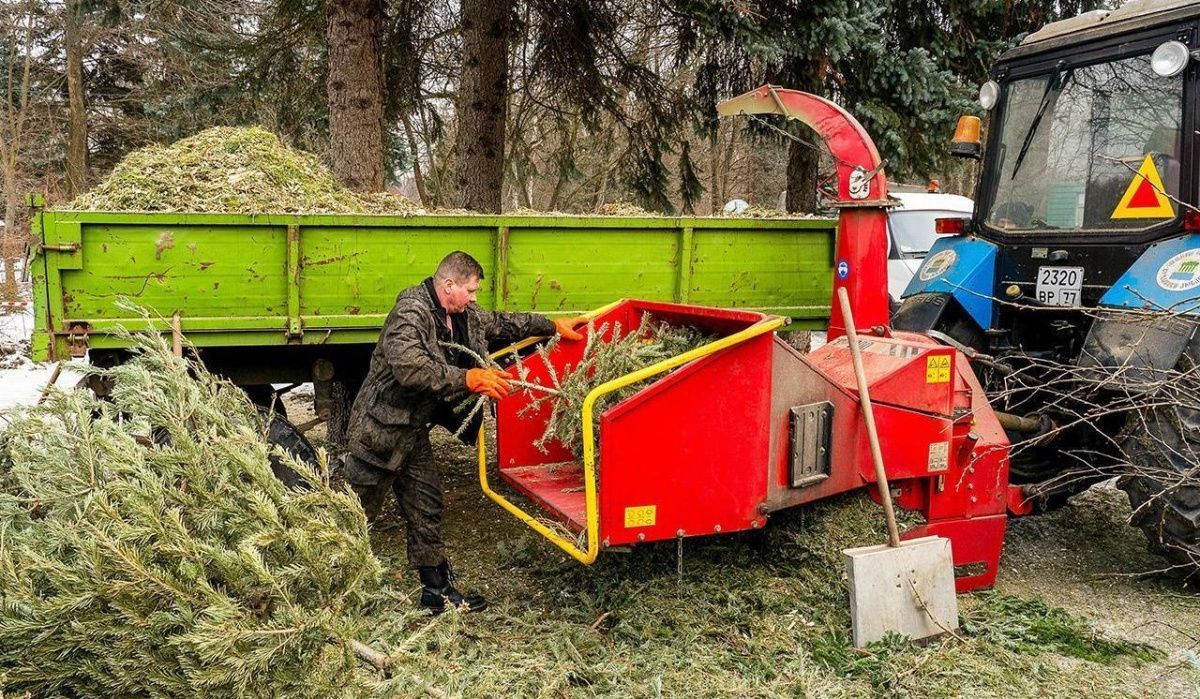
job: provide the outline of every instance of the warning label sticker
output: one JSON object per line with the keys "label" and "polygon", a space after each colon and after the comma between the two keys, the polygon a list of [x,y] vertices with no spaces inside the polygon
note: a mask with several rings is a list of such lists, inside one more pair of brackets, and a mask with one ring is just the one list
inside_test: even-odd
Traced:
{"label": "warning label sticker", "polygon": [[948,469],[949,442],[936,442],[930,444],[928,456],[928,471],[933,472],[944,471]]}
{"label": "warning label sticker", "polygon": [[624,523],[626,528],[635,528],[640,527],[653,526],[656,521],[656,506],[652,505],[643,506],[626,507],[624,511]]}
{"label": "warning label sticker", "polygon": [[1151,154],[1147,156],[1111,215],[1111,219],[1167,219],[1176,217],[1171,201],[1165,194],[1165,188]]}
{"label": "warning label sticker", "polygon": [[942,354],[928,356],[926,362],[926,380],[927,384],[940,383],[945,383],[950,381],[951,359],[949,355]]}

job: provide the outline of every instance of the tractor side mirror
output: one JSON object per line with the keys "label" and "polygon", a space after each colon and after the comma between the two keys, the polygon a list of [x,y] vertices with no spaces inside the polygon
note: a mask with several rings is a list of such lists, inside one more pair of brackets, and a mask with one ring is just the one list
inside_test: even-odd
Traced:
{"label": "tractor side mirror", "polygon": [[981,139],[981,121],[979,117],[968,115],[964,115],[959,118],[952,141],[950,151],[951,155],[958,157],[966,157],[979,160],[982,154]]}

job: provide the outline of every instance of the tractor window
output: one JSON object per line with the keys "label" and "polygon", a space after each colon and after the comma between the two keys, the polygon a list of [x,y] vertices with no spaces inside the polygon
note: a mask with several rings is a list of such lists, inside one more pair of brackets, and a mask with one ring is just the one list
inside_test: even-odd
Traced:
{"label": "tractor window", "polygon": [[1012,232],[1063,229],[1108,231],[1142,229],[1176,218],[1179,206],[1170,199],[1179,194],[1182,77],[1164,78],[1152,72],[1148,55],[1108,63],[1061,69],[1054,74],[1013,81],[1005,89],[999,146],[992,155],[995,174],[991,180],[993,190],[985,223],[991,227]]}

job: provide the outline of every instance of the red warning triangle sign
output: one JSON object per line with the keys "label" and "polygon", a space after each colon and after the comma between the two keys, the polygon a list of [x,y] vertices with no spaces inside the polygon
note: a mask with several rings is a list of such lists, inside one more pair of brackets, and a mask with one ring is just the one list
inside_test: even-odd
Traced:
{"label": "red warning triangle sign", "polygon": [[1165,189],[1151,155],[1147,155],[1111,216],[1112,219],[1144,219],[1148,218],[1156,219],[1175,218],[1175,212],[1169,199],[1164,193]]}

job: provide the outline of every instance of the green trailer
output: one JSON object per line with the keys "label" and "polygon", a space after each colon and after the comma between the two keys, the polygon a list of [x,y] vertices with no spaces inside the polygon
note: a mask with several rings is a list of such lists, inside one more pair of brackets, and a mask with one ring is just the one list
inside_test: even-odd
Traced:
{"label": "green trailer", "polygon": [[335,415],[360,383],[370,350],[398,292],[428,276],[444,254],[460,248],[482,261],[488,274],[478,300],[486,308],[574,315],[624,297],[753,309],[790,317],[799,328],[823,328],[829,312],[836,221],[831,220],[565,216],[460,216],[258,215],[36,211],[32,223],[37,246],[33,269],[35,311],[34,359],[43,361],[85,356],[100,366],[121,361],[128,353],[118,328],[144,328],[146,322],[120,298],[149,311],[158,330],[170,333],[174,322],[210,368],[258,395],[271,383],[315,382],[319,414]]}

